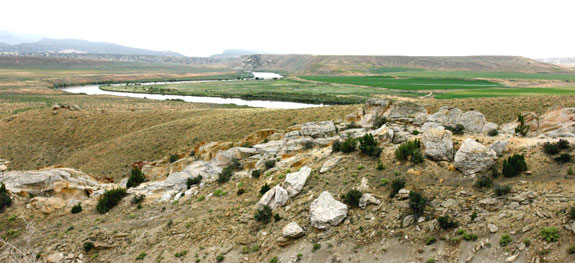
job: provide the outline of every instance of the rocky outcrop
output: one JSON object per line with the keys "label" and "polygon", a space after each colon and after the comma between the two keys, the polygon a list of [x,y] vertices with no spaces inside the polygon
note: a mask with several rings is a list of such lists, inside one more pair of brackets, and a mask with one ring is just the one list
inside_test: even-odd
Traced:
{"label": "rocky outcrop", "polygon": [[392,120],[409,120],[413,121],[413,119],[421,115],[427,115],[427,110],[422,106],[413,102],[409,101],[399,101],[393,103],[391,108],[386,116],[388,118]]}
{"label": "rocky outcrop", "polygon": [[489,170],[495,163],[497,156],[495,151],[479,143],[472,139],[468,138],[464,142],[460,148],[455,155],[454,162],[455,167],[460,170],[467,175],[472,175],[481,172],[485,172]]}
{"label": "rocky outcrop", "polygon": [[302,125],[300,132],[303,136],[308,136],[314,138],[322,138],[331,137],[335,135],[336,135],[336,128],[333,122],[331,121],[325,121],[321,122],[309,122]]}
{"label": "rocky outcrop", "polygon": [[379,128],[370,132],[378,142],[380,145],[392,142],[394,137],[394,131],[386,126],[387,125],[384,125]]}
{"label": "rocky outcrop", "polygon": [[348,208],[345,204],[334,199],[332,195],[329,192],[325,191],[321,193],[319,197],[312,202],[310,208],[310,220],[312,227],[317,228],[315,229],[325,230],[332,226],[336,226],[340,224],[347,216]]}
{"label": "rocky outcrop", "polygon": [[210,162],[202,161],[197,161],[184,168],[182,171],[170,174],[164,182],[168,184],[175,185],[185,186],[187,179],[199,176],[202,176],[202,181],[207,182],[212,182],[216,180],[219,174],[222,170],[222,168]]}
{"label": "rocky outcrop", "polygon": [[372,194],[366,193],[367,194],[363,194],[359,201],[359,207],[363,209],[364,209],[370,204],[379,205],[381,204],[381,200],[378,199],[374,196]]}
{"label": "rocky outcrop", "polygon": [[283,206],[288,202],[289,198],[288,192],[285,189],[278,185],[276,185],[276,186],[268,191],[261,197],[260,201],[256,204],[256,209],[260,210],[264,208],[264,206],[268,206],[272,209]]}
{"label": "rocky outcrop", "polygon": [[430,159],[440,161],[451,161],[453,158],[453,150],[452,133],[442,128],[431,128],[424,132],[422,139],[422,142],[425,148],[424,154]]}
{"label": "rocky outcrop", "polygon": [[6,160],[2,159],[0,159],[0,173],[6,171],[8,168],[8,166],[10,162]]}
{"label": "rocky outcrop", "polygon": [[94,178],[78,170],[67,168],[56,168],[34,171],[8,171],[0,174],[0,183],[5,184],[7,191],[25,196],[35,196],[58,197],[68,200],[86,200],[95,191],[103,187],[103,183],[98,181]]}
{"label": "rocky outcrop", "polygon": [[357,138],[361,137],[365,135],[367,131],[363,128],[355,128],[353,129],[348,129],[340,131],[339,134],[341,137],[346,138],[350,137],[353,138]]}
{"label": "rocky outcrop", "polygon": [[575,108],[564,108],[557,106],[551,110],[542,115],[539,121],[538,133],[543,134],[548,137],[575,137]]}
{"label": "rocky outcrop", "polygon": [[288,193],[290,197],[292,197],[300,193],[304,186],[311,173],[312,168],[305,166],[298,171],[299,172],[289,173],[287,174],[283,186],[286,190]]}
{"label": "rocky outcrop", "polygon": [[375,120],[377,117],[381,117],[388,109],[391,104],[391,100],[385,99],[369,99],[366,103],[363,111],[363,115],[359,124],[365,128],[372,128]]}
{"label": "rocky outcrop", "polygon": [[481,133],[482,129],[486,122],[485,116],[480,112],[478,111],[469,111],[462,114],[460,119],[458,123],[464,126],[466,132],[474,134]]}
{"label": "rocky outcrop", "polygon": [[427,122],[439,123],[440,125],[454,126],[459,123],[460,120],[463,113],[463,111],[457,108],[452,108],[445,106],[443,106],[435,113],[431,115],[427,118]]}
{"label": "rocky outcrop", "polygon": [[499,140],[490,145],[490,147],[489,148],[495,151],[497,156],[499,157],[503,155],[504,153],[508,151],[508,145],[509,141],[507,140]]}

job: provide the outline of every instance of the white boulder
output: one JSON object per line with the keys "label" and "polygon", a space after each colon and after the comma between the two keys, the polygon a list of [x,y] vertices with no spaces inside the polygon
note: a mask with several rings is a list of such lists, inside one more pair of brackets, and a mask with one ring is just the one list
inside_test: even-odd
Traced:
{"label": "white boulder", "polygon": [[342,222],[346,218],[348,210],[347,205],[334,199],[332,195],[329,192],[325,191],[320,194],[320,196],[311,203],[310,210],[310,219],[312,227],[317,228],[315,229],[325,230],[332,226],[336,226]]}

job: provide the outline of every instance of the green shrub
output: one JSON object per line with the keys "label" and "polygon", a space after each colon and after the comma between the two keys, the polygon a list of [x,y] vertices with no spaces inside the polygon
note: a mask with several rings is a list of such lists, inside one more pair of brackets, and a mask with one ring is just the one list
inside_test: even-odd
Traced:
{"label": "green shrub", "polygon": [[269,262],[272,263],[278,263],[279,262],[279,258],[276,256],[272,258],[272,260],[271,258]]}
{"label": "green shrub", "polygon": [[573,160],[573,156],[567,153],[563,153],[558,157],[555,158],[555,161],[561,164],[563,164],[571,162]]}
{"label": "green shrub", "polygon": [[134,195],[132,199],[131,203],[134,204],[140,205],[144,200],[146,196],[142,194],[140,195]]}
{"label": "green shrub", "polygon": [[560,139],[557,143],[558,148],[563,150],[564,149],[568,149],[570,148],[570,144],[569,141],[568,141],[564,139]]}
{"label": "green shrub", "polygon": [[452,219],[447,215],[443,216],[441,216],[437,218],[439,225],[442,229],[452,229],[458,227],[458,222],[453,219]]}
{"label": "green shrub", "polygon": [[274,167],[276,163],[276,160],[272,160],[274,159],[265,161],[264,165],[266,169],[267,170],[268,170]]}
{"label": "green shrub", "polygon": [[559,153],[559,149],[557,145],[557,144],[552,143],[548,142],[545,142],[543,145],[543,149],[545,153],[550,155],[554,155]]}
{"label": "green shrub", "polygon": [[382,178],[380,181],[379,187],[380,186],[386,186],[389,182],[389,180],[385,178]]}
{"label": "green shrub", "polygon": [[82,208],[81,203],[77,203],[79,204],[74,205],[71,210],[72,215],[73,214],[76,214],[82,212]]}
{"label": "green shrub", "polygon": [[282,219],[279,213],[275,213],[277,214],[274,214],[274,221],[276,222],[281,220]]}
{"label": "green shrub", "polygon": [[361,152],[368,155],[368,156],[377,157],[381,154],[382,150],[381,148],[377,146],[377,139],[376,141],[371,133],[366,133],[363,137],[358,140],[360,144],[359,148]]}
{"label": "green shrub", "polygon": [[409,204],[412,211],[416,219],[423,215],[428,201],[421,193],[414,190],[411,190],[409,194]]}
{"label": "green shrub", "polygon": [[420,151],[421,145],[420,139],[416,139],[412,141],[407,141],[401,144],[395,151],[395,155],[398,160],[410,160],[414,163],[419,163],[423,162],[423,156]]}
{"label": "green shrub", "polygon": [[474,241],[478,239],[478,236],[475,234],[466,232],[464,233],[463,234],[463,239],[467,241]]}
{"label": "green shrub", "polygon": [[491,137],[496,136],[500,133],[499,132],[497,129],[492,129],[488,132],[488,136],[493,136]]}
{"label": "green shrub", "polygon": [[243,188],[241,188],[237,190],[237,195],[239,196],[244,194],[245,193],[245,189]]}
{"label": "green shrub", "polygon": [[493,165],[490,170],[491,176],[494,178],[498,178],[499,174],[499,169],[498,171],[497,165]]}
{"label": "green shrub", "polygon": [[257,221],[266,224],[270,222],[272,217],[272,209],[268,206],[267,205],[262,208],[262,209],[257,211],[255,215],[256,222]]}
{"label": "green shrub", "polygon": [[227,195],[227,192],[222,190],[223,189],[218,189],[214,191],[213,194],[214,196],[219,197]]}
{"label": "green shrub", "polygon": [[5,209],[6,208],[11,206],[12,202],[12,200],[5,186],[5,184],[2,184],[0,187],[0,213],[4,211]]}
{"label": "green shrub", "polygon": [[83,248],[85,252],[87,252],[91,251],[94,247],[94,246],[93,242],[88,241],[83,243]]}
{"label": "green shrub", "polygon": [[431,258],[427,259],[426,263],[436,263],[436,260],[434,258]]}
{"label": "green shrub", "polygon": [[259,178],[261,174],[261,171],[258,169],[254,169],[256,170],[252,170],[251,175],[252,178]]}
{"label": "green shrub", "polygon": [[235,157],[231,159],[230,166],[233,168],[231,169],[238,171],[236,170],[241,170],[242,168],[242,166],[240,162],[237,158],[235,158]]}
{"label": "green shrub", "polygon": [[226,167],[222,170],[223,171],[219,173],[217,181],[220,185],[221,184],[228,182],[231,178],[233,174],[233,168],[231,165]]}
{"label": "green shrub", "polygon": [[216,258],[216,262],[223,262],[223,261],[225,258],[223,254],[219,254]]}
{"label": "green shrub", "polygon": [[425,240],[425,244],[427,245],[431,245],[435,243],[436,242],[436,238],[431,236],[427,237]]}
{"label": "green shrub", "polygon": [[511,186],[509,185],[495,185],[493,189],[495,194],[498,196],[503,196],[509,194],[511,191]]}
{"label": "green shrub", "polygon": [[259,191],[260,195],[263,195],[271,189],[271,188],[267,183],[263,185],[262,185]]}
{"label": "green shrub", "polygon": [[413,130],[412,133],[412,135],[418,135],[421,133],[417,130]]}
{"label": "green shrub", "polygon": [[189,189],[194,185],[200,184],[203,178],[201,175],[199,175],[197,176],[192,178],[188,178],[186,181],[187,190],[188,189]]}
{"label": "green shrub", "polygon": [[136,187],[145,181],[145,177],[141,170],[138,166],[133,166],[131,172],[131,174],[127,182],[126,186],[127,188]]}
{"label": "green shrub", "polygon": [[321,244],[317,243],[313,243],[312,248],[312,252],[315,252],[321,248]]}
{"label": "green shrub", "polygon": [[541,237],[547,242],[557,242],[559,239],[559,229],[558,229],[554,227],[544,227],[540,232]]}
{"label": "green shrub", "polygon": [[169,158],[169,162],[172,163],[178,160],[178,155],[176,154],[170,154]]}
{"label": "green shrub", "polygon": [[101,198],[99,200],[96,208],[99,213],[104,214],[120,203],[121,200],[127,195],[126,190],[127,189],[121,188],[118,188],[114,189],[105,191]]}
{"label": "green shrub", "polygon": [[518,115],[518,120],[520,124],[515,128],[515,133],[520,135],[522,136],[526,136],[528,132],[529,128],[529,127],[525,125],[524,117],[520,112]]}
{"label": "green shrub", "polygon": [[575,207],[571,207],[570,209],[569,216],[571,219],[575,219]]}
{"label": "green shrub", "polygon": [[569,247],[567,252],[570,254],[575,254],[575,246],[571,246]]}
{"label": "green shrub", "polygon": [[503,168],[502,172],[505,177],[514,177],[522,173],[523,172],[527,171],[527,165],[524,158],[524,155],[515,154],[512,156],[508,157],[508,159],[503,161]]}
{"label": "green shrub", "polygon": [[475,183],[475,186],[478,188],[489,188],[493,186],[493,183],[491,177],[486,175],[482,175],[478,177]]}
{"label": "green shrub", "polygon": [[358,190],[354,189],[350,190],[343,196],[343,198],[345,203],[353,207],[359,207],[359,201],[363,194]]}
{"label": "green shrub", "polygon": [[188,251],[187,250],[183,250],[183,251],[178,252],[173,255],[177,258],[178,258],[182,257],[186,255]]}
{"label": "green shrub", "polygon": [[380,171],[384,170],[385,168],[385,167],[381,161],[382,160],[378,160],[377,166],[376,169]]}
{"label": "green shrub", "polygon": [[458,124],[455,126],[451,126],[447,125],[446,124],[445,129],[450,131],[455,135],[462,135],[464,132],[465,128],[462,124]]}
{"label": "green shrub", "polygon": [[349,153],[355,151],[355,150],[357,146],[357,140],[351,137],[347,137],[343,142],[338,141],[340,140],[335,141],[332,145],[332,149],[334,152],[338,152]]}
{"label": "green shrub", "polygon": [[388,122],[388,121],[385,117],[377,116],[374,120],[372,128],[374,129],[378,129],[379,128]]}
{"label": "green shrub", "polygon": [[399,191],[400,190],[405,187],[406,184],[406,180],[403,178],[397,178],[392,180],[391,187],[390,197],[394,197]]}
{"label": "green shrub", "polygon": [[144,252],[141,252],[136,258],[136,260],[142,260],[148,255]]}
{"label": "green shrub", "polygon": [[499,242],[500,246],[504,247],[508,245],[512,242],[512,239],[510,235],[506,233],[502,235]]}

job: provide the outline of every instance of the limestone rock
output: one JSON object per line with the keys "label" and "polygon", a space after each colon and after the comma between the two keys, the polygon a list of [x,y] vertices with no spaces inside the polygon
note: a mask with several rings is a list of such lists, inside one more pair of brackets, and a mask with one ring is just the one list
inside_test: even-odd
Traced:
{"label": "limestone rock", "polygon": [[364,209],[370,204],[380,205],[381,204],[381,200],[378,199],[374,196],[368,193],[364,194],[363,194],[359,201],[359,207],[363,209]]}
{"label": "limestone rock", "polygon": [[497,156],[499,157],[503,155],[504,153],[508,151],[508,147],[507,146],[509,142],[508,140],[499,140],[490,145],[490,149],[494,150],[495,151]]}
{"label": "limestone rock", "polygon": [[436,122],[427,122],[423,124],[421,128],[421,132],[424,133],[428,130],[434,128],[444,128],[443,124]]}
{"label": "limestone rock", "polygon": [[315,138],[323,138],[330,137],[336,135],[336,128],[333,122],[331,121],[324,121],[322,122],[310,122],[303,124],[300,131],[303,136],[307,136]]}
{"label": "limestone rock", "polygon": [[365,128],[372,128],[375,120],[377,117],[381,117],[387,110],[391,104],[391,100],[385,99],[369,99],[366,103],[363,115],[359,124]]}
{"label": "limestone rock", "polygon": [[443,125],[455,126],[459,121],[463,113],[464,112],[457,108],[450,108],[446,106],[444,106],[439,109],[439,111],[433,114],[428,116],[427,121],[428,122],[434,122]]}
{"label": "limestone rock", "polygon": [[467,175],[471,175],[480,172],[485,172],[489,170],[495,163],[497,156],[495,151],[479,143],[472,139],[468,138],[464,142],[460,148],[455,155],[454,162],[456,168],[460,170]]}
{"label": "limestone rock", "polygon": [[292,222],[288,224],[282,229],[282,233],[283,237],[289,238],[293,239],[301,237],[305,234],[303,229],[296,223],[298,222]]}
{"label": "limestone rock", "polygon": [[387,125],[384,125],[379,128],[370,132],[378,142],[378,144],[392,143],[394,135],[394,131],[386,126]]}
{"label": "limestone rock", "polygon": [[488,228],[491,233],[495,233],[498,232],[499,228],[496,225],[492,224],[488,224],[487,226]]}
{"label": "limestone rock", "polygon": [[276,185],[276,186],[265,193],[260,200],[256,205],[256,208],[259,210],[263,209],[263,207],[267,205],[268,206],[273,209],[283,206],[286,204],[289,198],[288,192],[285,189],[278,185]]}
{"label": "limestone rock", "polygon": [[342,158],[341,156],[337,156],[333,157],[324,162],[324,163],[320,169],[320,173],[324,173],[332,169],[336,166],[341,162]]}
{"label": "limestone rock", "polygon": [[283,186],[289,195],[291,197],[292,197],[300,193],[300,192],[303,188],[307,180],[310,175],[312,170],[310,167],[304,166],[298,172],[290,173],[287,174]]}
{"label": "limestone rock", "polygon": [[409,226],[415,222],[415,219],[413,215],[409,215],[405,217],[404,218],[402,222],[402,227],[405,228],[409,227]]}
{"label": "limestone rock", "polygon": [[427,110],[422,106],[410,101],[399,101],[393,103],[391,108],[387,117],[393,120],[396,119],[412,119],[422,114],[427,114]]}
{"label": "limestone rock", "polygon": [[473,134],[481,133],[484,126],[486,122],[485,116],[480,112],[478,111],[469,111],[462,114],[458,124],[462,124],[465,128],[465,132],[467,132]]}
{"label": "limestone rock", "polygon": [[339,132],[339,135],[344,138],[352,137],[353,138],[359,138],[365,135],[366,134],[366,130],[363,128],[356,128],[352,129],[347,129]]}
{"label": "limestone rock", "polygon": [[329,192],[325,191],[320,194],[320,196],[311,203],[310,210],[310,219],[312,227],[317,228],[315,229],[325,230],[332,226],[335,226],[339,224],[345,219],[347,215],[348,209],[347,205],[334,199],[332,195]]}
{"label": "limestone rock", "polygon": [[441,128],[432,128],[423,133],[422,142],[425,148],[424,154],[430,159],[440,161],[442,160],[447,161],[451,161],[453,158],[453,151],[452,132],[448,131]]}
{"label": "limestone rock", "polygon": [[496,130],[498,129],[498,125],[496,123],[490,122],[485,122],[485,123],[481,131],[481,133],[486,135],[492,130]]}

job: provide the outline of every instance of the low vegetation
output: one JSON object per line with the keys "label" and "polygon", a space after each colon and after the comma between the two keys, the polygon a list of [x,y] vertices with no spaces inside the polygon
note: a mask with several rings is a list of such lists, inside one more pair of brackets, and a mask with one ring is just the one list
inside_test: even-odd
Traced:
{"label": "low vegetation", "polygon": [[395,155],[398,160],[409,160],[413,163],[422,163],[423,161],[423,156],[420,149],[421,147],[421,141],[418,139],[413,140],[407,141],[401,144],[395,151]]}
{"label": "low vegetation", "polygon": [[451,218],[450,217],[449,215],[445,215],[437,218],[437,219],[439,226],[443,229],[451,229],[456,228],[459,226],[458,222]]}
{"label": "low vegetation", "polygon": [[350,190],[343,196],[343,198],[345,203],[353,207],[359,207],[359,201],[363,195],[361,191],[354,189]]}
{"label": "low vegetation", "polygon": [[72,215],[73,214],[76,214],[82,212],[82,208],[81,203],[77,203],[79,204],[74,205],[71,210]]}
{"label": "low vegetation", "polygon": [[272,210],[269,206],[265,205],[262,209],[256,211],[255,217],[256,221],[266,224],[270,222],[272,217]]}
{"label": "low vegetation", "polygon": [[395,197],[400,190],[404,188],[406,184],[406,180],[403,178],[397,178],[393,180],[392,181],[391,186],[391,190],[389,196],[391,197]]}
{"label": "low vegetation", "polygon": [[355,138],[349,137],[342,142],[338,140],[334,141],[332,145],[332,149],[334,152],[338,152],[349,153],[355,151],[357,147],[357,141]]}
{"label": "low vegetation", "polygon": [[0,187],[0,213],[4,211],[7,208],[11,206],[12,202],[12,200],[5,186],[5,184],[2,184]]}
{"label": "low vegetation", "polygon": [[527,171],[527,165],[525,161],[524,155],[514,154],[515,155],[508,157],[505,161],[504,159],[502,173],[505,177],[513,177],[517,176],[523,172]]}
{"label": "low vegetation", "polygon": [[136,187],[138,186],[145,181],[145,177],[143,173],[140,168],[141,167],[135,166],[133,166],[131,172],[130,177],[129,177],[127,182],[126,185],[127,188]]}
{"label": "low vegetation", "polygon": [[104,193],[99,200],[96,208],[99,213],[104,214],[111,210],[114,207],[119,204],[122,199],[127,195],[126,189],[122,188],[115,188],[117,189],[108,190],[104,192]]}
{"label": "low vegetation", "polygon": [[377,139],[376,141],[371,133],[366,133],[364,136],[359,139],[359,148],[361,152],[368,155],[368,156],[377,157],[381,154],[382,150],[381,148],[377,146]]}

